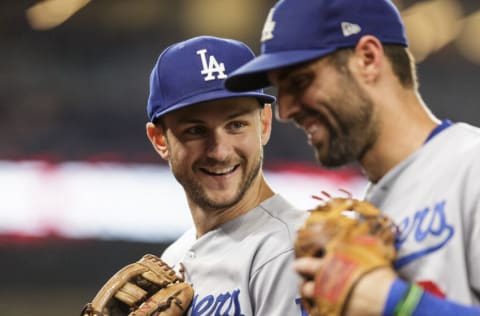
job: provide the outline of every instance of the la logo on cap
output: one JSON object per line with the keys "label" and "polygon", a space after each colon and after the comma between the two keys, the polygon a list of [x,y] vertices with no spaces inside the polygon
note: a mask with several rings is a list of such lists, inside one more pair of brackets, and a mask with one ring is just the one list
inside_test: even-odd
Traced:
{"label": "la logo on cap", "polygon": [[269,11],[269,13],[265,22],[262,32],[261,42],[263,42],[269,40],[273,38],[273,32],[275,28],[276,23],[273,19],[274,8]]}
{"label": "la logo on cap", "polygon": [[[201,58],[203,68],[201,71],[201,75],[206,75],[204,78],[205,81],[209,81],[217,79],[224,79],[227,77],[225,73],[225,68],[224,63],[219,63],[213,55],[209,55],[208,64],[207,63],[207,58],[206,54],[208,49],[201,49],[196,52]],[[216,72],[217,73],[216,77],[212,74]]]}

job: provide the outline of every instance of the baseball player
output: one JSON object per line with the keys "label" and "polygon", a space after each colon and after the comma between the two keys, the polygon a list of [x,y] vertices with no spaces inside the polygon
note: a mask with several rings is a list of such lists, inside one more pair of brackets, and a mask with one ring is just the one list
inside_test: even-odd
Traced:
{"label": "baseball player", "polygon": [[[365,198],[397,222],[400,232],[396,246],[398,255],[394,265],[395,271],[389,268],[380,269],[368,274],[355,286],[345,309],[345,315],[480,315],[480,267],[480,248],[476,243],[480,238],[480,187],[477,182],[480,172],[480,129],[467,124],[438,119],[429,110],[419,94],[414,61],[408,49],[403,22],[395,6],[388,0],[284,0],[278,2],[268,15],[262,34],[262,54],[230,74],[225,83],[227,88],[233,91],[241,91],[273,85],[278,89],[278,117],[283,120],[292,120],[305,131],[320,163],[327,167],[335,167],[354,162],[359,162],[370,182]],[[313,277],[322,266],[322,259],[307,258],[296,261],[296,269],[304,276]],[[302,293],[309,298],[319,295],[314,281],[302,285]],[[336,271],[338,278],[349,271]]]}
{"label": "baseball player", "polygon": [[174,176],[184,189],[193,220],[194,226],[168,247],[162,256],[163,260],[183,273],[186,281],[192,285],[195,294],[188,315],[302,315],[299,290],[295,285],[301,280],[292,268],[294,260],[293,245],[296,230],[305,220],[307,213],[294,208],[283,198],[272,191],[262,172],[263,147],[267,144],[271,131],[271,103],[275,100],[260,89],[244,92],[230,92],[223,87],[223,82],[229,73],[255,56],[244,43],[228,39],[206,36],[200,36],[170,46],[161,53],[152,71],[150,79],[150,93],[147,109],[150,122],[146,124],[147,134],[154,148],[163,159],[167,160]]}

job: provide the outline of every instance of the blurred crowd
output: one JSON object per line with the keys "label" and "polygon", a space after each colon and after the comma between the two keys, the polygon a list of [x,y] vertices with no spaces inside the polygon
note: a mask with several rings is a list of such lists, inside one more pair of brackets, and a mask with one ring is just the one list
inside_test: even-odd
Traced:
{"label": "blurred crowd", "polygon": [[[201,1],[202,5],[194,1],[112,0],[92,1],[64,23],[50,30],[33,30],[25,16],[25,10],[36,1],[5,0],[0,3],[0,137],[0,160],[41,159],[56,161],[79,160],[107,160],[131,162],[160,162],[147,143],[144,125],[146,118],[145,108],[148,95],[148,78],[150,70],[161,50],[173,42],[196,35],[205,34],[232,37],[245,41],[258,53],[259,36],[265,14],[274,1]],[[453,45],[447,45],[419,63],[419,75],[423,84],[421,90],[426,102],[442,118],[480,124],[479,92],[477,86],[479,65],[462,58]],[[266,161],[281,160],[314,161],[313,156],[302,133],[290,125],[281,129],[274,127],[280,123],[274,122],[272,142],[266,147]],[[471,1],[462,3],[465,10],[475,11]],[[294,148],[285,146],[288,138],[296,139]],[[407,7],[409,1],[397,1],[401,5]]]}

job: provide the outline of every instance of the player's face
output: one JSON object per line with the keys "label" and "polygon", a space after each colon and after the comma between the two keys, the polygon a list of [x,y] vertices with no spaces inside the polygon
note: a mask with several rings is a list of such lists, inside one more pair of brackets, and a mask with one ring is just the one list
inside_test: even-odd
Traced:
{"label": "player's face", "polygon": [[211,101],[187,107],[167,114],[164,118],[164,122],[166,134],[168,161],[175,177],[184,188],[190,200],[205,209],[223,209],[237,204],[249,190],[255,190],[254,182],[258,181],[263,159],[263,146],[269,138],[271,119],[271,109],[266,116],[255,98],[242,97]]}
{"label": "player's face", "polygon": [[373,103],[369,96],[356,81],[346,67],[339,71],[325,57],[313,62],[293,67],[280,69],[269,73],[269,79],[278,90],[277,107],[277,117],[281,120],[293,120],[299,127],[303,128],[308,137],[310,143],[315,149],[317,158],[321,164],[327,167],[339,167],[354,161],[360,160],[373,144],[377,136],[377,125],[375,121]]}

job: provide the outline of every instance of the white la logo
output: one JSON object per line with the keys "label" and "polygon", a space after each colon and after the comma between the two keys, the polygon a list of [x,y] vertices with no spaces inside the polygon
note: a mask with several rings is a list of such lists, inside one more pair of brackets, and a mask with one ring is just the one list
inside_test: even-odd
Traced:
{"label": "white la logo", "polygon": [[273,32],[275,28],[276,23],[273,19],[274,8],[273,10],[272,8],[269,12],[262,31],[261,42],[263,42],[271,39],[275,36],[273,36]]}
{"label": "white la logo", "polygon": [[[197,55],[200,55],[202,63],[203,68],[201,72],[202,75],[208,75],[204,77],[204,81],[209,81],[217,79],[224,79],[227,77],[225,73],[225,68],[224,63],[219,63],[213,55],[209,56],[208,64],[207,65],[206,49],[196,51]],[[216,77],[212,74],[215,72],[219,73]]]}

